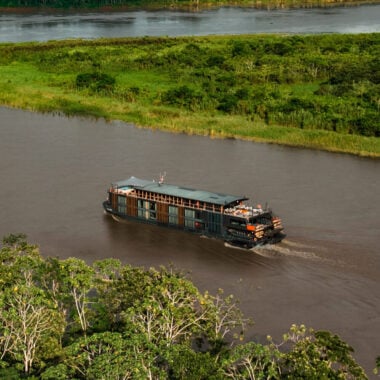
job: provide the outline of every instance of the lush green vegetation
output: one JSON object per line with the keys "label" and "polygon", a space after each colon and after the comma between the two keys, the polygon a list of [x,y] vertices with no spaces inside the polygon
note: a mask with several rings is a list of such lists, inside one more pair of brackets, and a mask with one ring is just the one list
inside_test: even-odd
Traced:
{"label": "lush green vegetation", "polygon": [[259,379],[367,379],[365,373],[352,357],[353,349],[336,335],[326,331],[315,331],[304,326],[292,326],[281,342],[275,342],[269,335],[267,344],[243,341],[244,330],[249,322],[242,314],[233,296],[224,296],[221,290],[217,295],[200,292],[184,274],[169,268],[152,269],[146,270],[122,264],[115,259],[106,259],[89,265],[77,258],[62,260],[55,258],[43,258],[36,246],[27,243],[23,234],[5,236],[0,252],[0,378],[13,379],[27,378],[48,380],[73,379]]}
{"label": "lush green vegetation", "polygon": [[0,44],[0,103],[12,106],[40,111],[62,111],[69,115],[88,115],[130,121],[140,125],[182,132],[224,137],[242,138],[352,153],[376,157],[380,155],[380,34],[354,35],[272,36],[267,35],[170,38],[145,38],[57,41],[45,43]]}

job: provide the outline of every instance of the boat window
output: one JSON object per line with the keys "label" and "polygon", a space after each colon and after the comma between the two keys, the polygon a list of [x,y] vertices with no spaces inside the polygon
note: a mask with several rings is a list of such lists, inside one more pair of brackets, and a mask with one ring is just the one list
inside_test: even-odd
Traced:
{"label": "boat window", "polygon": [[126,197],[124,196],[120,196],[119,194],[118,199],[118,204],[121,205],[126,205]]}
{"label": "boat window", "polygon": [[185,208],[185,219],[184,223],[186,228],[193,229],[195,228],[195,210]]}
{"label": "boat window", "polygon": [[143,199],[138,199],[137,203],[138,207],[138,217],[140,218],[147,219],[156,220],[157,216],[157,206],[156,202],[148,201],[147,201]]}
{"label": "boat window", "polygon": [[238,219],[235,219],[231,218],[229,224],[229,225],[234,227],[238,227],[242,228],[241,227],[245,228],[246,224],[246,222],[242,220]]}
{"label": "boat window", "polygon": [[219,213],[209,212],[208,215],[207,220],[208,218],[208,231],[214,233],[221,233],[221,225],[222,221],[221,216]]}
{"label": "boat window", "polygon": [[171,206],[170,204],[169,209],[169,224],[177,225],[178,223],[178,207],[176,206]]}
{"label": "boat window", "polygon": [[256,223],[267,225],[270,225],[272,223],[270,218],[260,217],[256,219]]}
{"label": "boat window", "polygon": [[147,202],[149,206],[149,219],[155,220],[157,216],[156,211],[156,202]]}
{"label": "boat window", "polygon": [[138,199],[138,217],[141,218],[145,218],[145,200],[141,199]]}
{"label": "boat window", "polygon": [[202,217],[202,212],[200,211],[195,211],[195,218],[197,219],[201,219]]}
{"label": "boat window", "polygon": [[122,214],[126,214],[127,210],[126,204],[127,204],[125,196],[120,196],[119,194],[118,199],[118,213]]}

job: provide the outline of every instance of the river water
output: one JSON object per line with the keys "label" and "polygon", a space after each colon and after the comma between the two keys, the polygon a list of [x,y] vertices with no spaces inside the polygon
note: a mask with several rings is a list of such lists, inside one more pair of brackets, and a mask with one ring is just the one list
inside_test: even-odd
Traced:
{"label": "river water", "polygon": [[[317,329],[328,329],[338,334],[354,347],[356,358],[370,377],[380,350],[380,252],[378,243],[380,228],[380,161],[351,156],[233,140],[221,140],[139,129],[125,123],[63,117],[58,115],[43,115],[0,107],[0,237],[10,233],[27,233],[30,242],[39,244],[43,254],[64,257],[75,256],[91,261],[108,257],[119,258],[124,263],[146,267],[172,264],[186,271],[200,289],[215,292],[219,287],[241,299],[241,309],[256,322],[247,337],[264,342],[268,333],[278,339],[294,323],[302,323]],[[380,5],[369,6],[267,11],[251,9],[221,8],[196,13],[175,11],[102,13],[0,14],[0,42],[43,41],[52,39],[114,37],[152,35],[195,35],[285,32],[294,33],[351,32],[380,32]],[[247,196],[259,203],[267,202],[283,220],[288,237],[279,245],[248,251],[226,247],[223,242],[150,226],[117,223],[104,215],[101,206],[110,182],[132,176],[156,180],[163,170],[167,172],[167,182],[186,186]]]}
{"label": "river water", "polygon": [[112,37],[205,35],[267,33],[359,33],[380,32],[380,5],[365,5],[356,7],[343,7],[300,9],[282,9],[270,11],[246,8],[223,8],[207,10],[200,12],[170,11],[146,11],[114,12],[50,13],[20,14],[0,13],[0,42],[12,42],[56,40],[70,38],[89,38]]}
{"label": "river water", "polygon": [[[27,234],[30,242],[39,244],[43,254],[63,257],[76,256],[89,261],[110,257],[118,258],[124,263],[146,267],[172,264],[188,272],[190,277],[200,289],[215,292],[219,287],[240,299],[242,311],[256,322],[247,336],[263,342],[268,333],[278,339],[293,323],[303,323],[318,329],[328,329],[338,334],[355,348],[355,356],[371,377],[375,358],[380,352],[380,255],[378,244],[380,217],[380,162],[352,156],[233,140],[221,140],[141,129],[119,122],[107,123],[100,120],[69,118],[57,115],[44,115],[0,107],[0,235],[22,232]],[[101,204],[111,181],[124,179],[132,175],[148,179],[158,179],[159,172],[167,171],[166,182],[192,187],[247,196],[256,202],[267,203],[283,218],[287,236],[283,243],[275,246],[248,251],[226,247],[223,242],[158,227],[116,222],[103,214]]]}

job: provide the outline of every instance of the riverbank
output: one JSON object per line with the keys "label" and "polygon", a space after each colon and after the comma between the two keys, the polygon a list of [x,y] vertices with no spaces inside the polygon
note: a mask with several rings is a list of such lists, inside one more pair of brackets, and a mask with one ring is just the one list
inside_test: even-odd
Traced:
{"label": "riverbank", "polygon": [[376,51],[380,43],[380,37],[376,34],[366,35],[281,36],[259,36],[158,38],[138,38],[59,41],[44,43],[0,44],[0,104],[42,112],[62,112],[68,115],[78,115],[132,122],[137,125],[180,133],[204,135],[219,138],[233,138],[346,153],[370,157],[380,157],[378,94],[379,90]]}

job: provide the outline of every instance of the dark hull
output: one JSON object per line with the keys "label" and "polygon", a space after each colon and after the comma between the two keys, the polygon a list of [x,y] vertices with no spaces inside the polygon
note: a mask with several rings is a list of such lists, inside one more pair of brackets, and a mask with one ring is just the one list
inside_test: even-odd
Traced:
{"label": "dark hull", "polygon": [[[244,231],[232,230],[228,226],[228,218],[224,217],[219,214],[216,215],[221,221],[220,226],[211,228],[211,230],[207,227],[207,223],[200,223],[201,228],[190,228],[183,225],[174,225],[167,223],[140,217],[132,216],[117,212],[108,201],[103,202],[103,206],[105,213],[111,215],[116,221],[128,221],[159,226],[188,232],[208,237],[222,240],[231,245],[249,249],[261,245],[278,243],[285,238],[286,235],[281,232],[281,230],[275,230],[268,228],[265,232],[263,237],[259,239],[255,239]],[[210,220],[210,214],[206,217]]]}
{"label": "dark hull", "polygon": [[268,236],[256,241],[251,240],[253,239],[246,238],[248,239],[238,238],[232,238],[228,236],[224,236],[224,241],[234,246],[236,246],[249,249],[254,247],[261,246],[269,244],[276,244],[281,242],[286,236],[283,232],[277,232]]}

